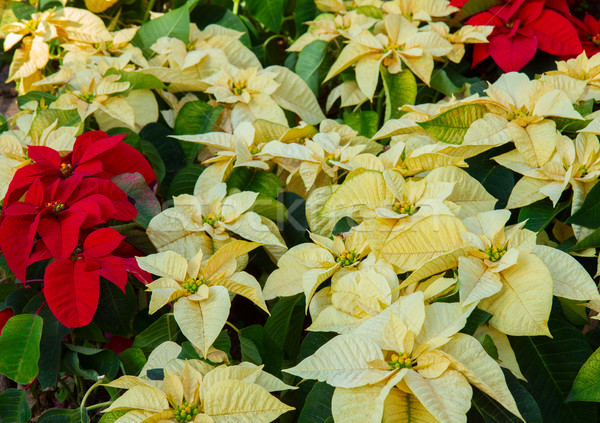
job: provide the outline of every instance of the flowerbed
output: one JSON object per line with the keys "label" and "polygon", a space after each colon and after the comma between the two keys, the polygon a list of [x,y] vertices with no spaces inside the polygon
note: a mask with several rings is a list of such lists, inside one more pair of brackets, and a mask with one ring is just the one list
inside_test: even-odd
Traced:
{"label": "flowerbed", "polygon": [[596,421],[600,396],[598,315],[600,296],[595,278],[598,273],[600,174],[600,28],[592,5],[556,0],[393,0],[273,0],[165,2],[88,0],[72,6],[60,1],[14,2],[2,28],[10,81],[16,82],[19,112],[0,121],[0,244],[3,279],[0,285],[0,422],[347,422]]}

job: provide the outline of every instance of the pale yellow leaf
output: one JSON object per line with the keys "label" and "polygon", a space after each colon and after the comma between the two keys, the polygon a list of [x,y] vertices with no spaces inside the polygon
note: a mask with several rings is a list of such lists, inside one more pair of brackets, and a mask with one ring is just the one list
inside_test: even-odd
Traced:
{"label": "pale yellow leaf", "polygon": [[522,380],[527,381],[521,372],[514,352],[507,336],[501,332],[487,325],[480,325],[476,330],[473,336],[478,339],[484,335],[489,335],[492,339],[498,351],[498,363],[512,372],[514,376]]}
{"label": "pale yellow leaf", "polygon": [[205,300],[196,302],[185,299],[176,302],[174,306],[174,316],[183,334],[206,356],[210,347],[221,331],[227,319],[231,305],[228,292],[224,287],[218,286],[211,286],[209,289],[209,297]]}
{"label": "pale yellow leaf", "polygon": [[553,279],[553,295],[570,299],[586,301],[600,299],[600,295],[596,284],[584,267],[574,258],[568,254],[555,248],[541,245],[537,245],[533,253],[542,260],[549,270]]}
{"label": "pale yellow leaf", "polygon": [[141,269],[158,276],[171,279],[177,281],[183,281],[186,279],[187,269],[187,260],[180,255],[172,251],[166,251],[159,253],[153,254],[143,257],[136,257],[137,262]]}
{"label": "pale yellow leaf", "polygon": [[315,379],[326,382],[332,386],[350,388],[376,383],[390,376],[391,372],[373,368],[368,363],[375,360],[383,360],[384,357],[380,347],[372,341],[368,341],[353,335],[338,335],[321,347],[312,355],[305,359],[296,366],[283,371],[307,379]]}
{"label": "pale yellow leaf", "polygon": [[400,390],[394,387],[385,399],[382,423],[437,423],[439,421],[433,417],[414,395]]}
{"label": "pale yellow leaf", "polygon": [[386,388],[384,383],[373,384],[354,388],[335,388],[331,402],[331,409],[334,421],[345,423],[381,423],[384,410],[384,404],[385,396],[382,397],[381,392]]}
{"label": "pale yellow leaf", "polygon": [[115,410],[131,408],[155,412],[160,412],[169,408],[169,404],[164,393],[157,389],[149,386],[134,386],[114,401],[106,411],[110,411]]}
{"label": "pale yellow leaf", "polygon": [[493,358],[490,357],[479,342],[474,337],[464,334],[456,334],[447,344],[442,347],[443,351],[456,360],[453,364],[454,368],[462,373],[469,381],[472,384],[493,398],[513,414],[524,421],[520,414],[514,399],[506,383],[503,372]]}
{"label": "pale yellow leaf", "polygon": [[489,298],[482,300],[478,307],[492,314],[489,324],[507,335],[520,336],[551,335],[547,325],[552,303],[552,275],[544,263],[537,257],[532,254],[521,253],[516,264],[500,273],[503,288],[500,292]]}
{"label": "pale yellow leaf", "polygon": [[214,384],[204,395],[203,402],[204,412],[212,417],[215,423],[268,423],[274,421],[282,414],[294,409],[280,401],[259,385],[250,382],[233,380],[225,380]]}

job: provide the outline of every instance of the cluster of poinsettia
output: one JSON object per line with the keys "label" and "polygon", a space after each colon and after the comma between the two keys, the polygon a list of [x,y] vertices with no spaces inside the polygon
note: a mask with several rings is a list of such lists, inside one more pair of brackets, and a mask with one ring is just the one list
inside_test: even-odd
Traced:
{"label": "cluster of poinsettia", "polygon": [[[597,178],[600,162],[598,119],[590,106],[598,96],[598,58],[583,54],[537,80],[515,73],[505,74],[485,91],[485,95],[402,108],[407,114],[388,121],[370,141],[343,124],[325,120],[318,128],[305,124],[292,128],[260,120],[238,124],[231,135],[223,132],[176,136],[181,140],[200,143],[209,148],[208,168],[200,175],[193,195],[176,196],[174,205],[151,220],[147,233],[160,252],[156,255],[137,259],[143,269],[162,277],[151,284],[153,310],[175,300],[174,315],[184,333],[205,357],[219,353],[210,347],[230,313],[228,292],[243,295],[265,310],[265,300],[304,293],[312,322],[308,330],[340,334],[288,372],[303,378],[318,379],[336,387],[332,405],[334,418],[340,421],[373,422],[396,418],[410,411],[432,421],[462,422],[470,406],[472,384],[489,395],[514,414],[521,416],[503,378],[502,367],[523,378],[507,336],[549,336],[548,321],[554,295],[598,308],[598,288],[584,268],[570,255],[556,248],[549,238],[524,228],[526,221],[510,224],[510,210],[495,210],[496,199],[464,170],[465,160],[510,142],[515,148],[493,160],[525,176],[515,186],[506,207],[518,208],[547,197],[556,204],[569,188],[573,189],[572,214],[578,210]],[[274,171],[284,183],[284,189],[305,197],[311,241],[284,250],[276,225],[250,210],[258,195],[250,192],[227,193],[225,183],[236,166]],[[244,255],[259,244],[273,247],[270,252],[278,265],[262,289],[255,279],[241,270],[245,265]],[[472,335],[459,333],[476,307],[490,316]],[[584,239],[591,231],[586,227],[556,223],[564,235]],[[333,234],[337,222],[348,217],[357,224],[346,232]],[[496,353],[489,355],[481,341],[485,338],[494,344]],[[391,137],[389,147],[383,149],[372,141]],[[374,407],[362,406],[368,400]]]}
{"label": "cluster of poinsettia", "polygon": [[110,220],[131,221],[139,214],[126,193],[110,179],[121,174],[139,172],[148,184],[156,183],[154,173],[150,165],[137,150],[122,141],[123,136],[108,137],[104,132],[87,132],[78,137],[71,153],[61,156],[56,150],[42,146],[29,146],[30,163],[20,168],[15,174],[4,199],[0,225],[0,247],[9,267],[20,281],[27,284],[27,268],[38,261],[51,259],[45,270],[43,281],[43,293],[50,309],[60,322],[69,328],[87,325],[94,315],[98,302],[101,276],[125,291],[129,272],[134,274],[140,281],[148,282],[148,275],[141,271],[133,258],[137,251],[124,241],[125,237],[106,225]]}

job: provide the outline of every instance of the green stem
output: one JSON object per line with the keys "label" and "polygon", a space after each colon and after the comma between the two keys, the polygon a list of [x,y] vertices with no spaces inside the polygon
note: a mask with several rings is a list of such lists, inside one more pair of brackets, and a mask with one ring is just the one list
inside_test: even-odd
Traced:
{"label": "green stem", "polygon": [[239,12],[240,0],[233,0],[233,10],[234,15],[238,15]]}
{"label": "green stem", "polygon": [[149,2],[144,15],[143,22],[144,23],[147,21],[153,8],[155,1],[156,0],[149,0]]}
{"label": "green stem", "polygon": [[226,321],[226,324],[229,326],[239,335],[241,334],[241,331],[236,327],[232,324],[230,322]]}
{"label": "green stem", "polygon": [[383,109],[383,105],[385,97],[385,93],[381,92],[378,99],[376,108],[376,112],[378,116],[378,122],[382,121],[381,120]]}
{"label": "green stem", "polygon": [[80,411],[83,412],[83,409],[85,405],[85,403],[88,397],[95,388],[100,385],[104,382],[104,377],[102,377],[95,383],[89,388],[83,397],[80,406]]}
{"label": "green stem", "polygon": [[108,401],[106,402],[92,405],[88,407],[87,408],[88,411],[100,408],[111,405],[112,403],[112,401]]}

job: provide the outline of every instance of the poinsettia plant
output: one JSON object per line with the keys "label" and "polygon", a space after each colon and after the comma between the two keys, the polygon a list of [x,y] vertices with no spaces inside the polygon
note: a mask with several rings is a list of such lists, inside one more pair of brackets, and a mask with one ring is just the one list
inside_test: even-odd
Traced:
{"label": "poinsettia plant", "polygon": [[597,9],[588,4],[555,0],[258,0],[184,3],[109,0],[93,2],[13,2],[2,20],[8,83],[16,89],[15,111],[0,121],[0,422],[31,422],[360,422],[597,421],[600,399],[598,318],[600,298],[597,282],[600,233],[597,206],[600,196],[600,62]]}

